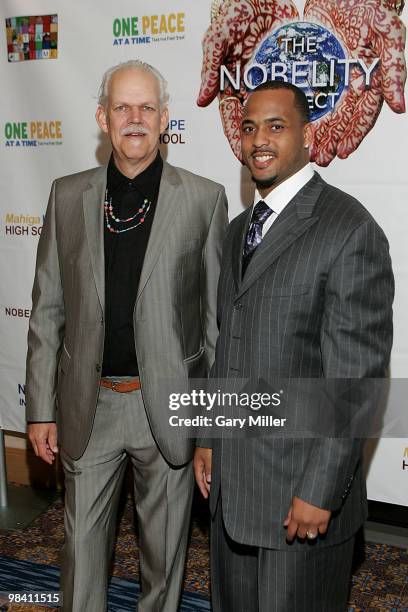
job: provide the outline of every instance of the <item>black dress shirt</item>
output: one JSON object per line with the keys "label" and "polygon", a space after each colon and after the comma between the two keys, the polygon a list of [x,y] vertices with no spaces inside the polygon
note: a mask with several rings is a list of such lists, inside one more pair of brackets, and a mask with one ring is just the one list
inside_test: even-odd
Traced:
{"label": "black dress shirt", "polygon": [[[107,171],[107,193],[108,201],[112,198],[113,213],[117,218],[126,219],[134,215],[141,206],[146,198],[151,202],[150,208],[145,217],[145,222],[132,230],[121,233],[113,233],[108,230],[105,218],[104,229],[105,277],[105,337],[102,376],[138,376],[138,369],[133,326],[133,312],[143,263],[156,207],[163,164],[159,152],[154,161],[141,173],[133,179],[124,176],[116,167],[111,156]],[[110,224],[118,229],[125,229],[137,223],[138,219],[125,223],[118,223],[109,218]]]}

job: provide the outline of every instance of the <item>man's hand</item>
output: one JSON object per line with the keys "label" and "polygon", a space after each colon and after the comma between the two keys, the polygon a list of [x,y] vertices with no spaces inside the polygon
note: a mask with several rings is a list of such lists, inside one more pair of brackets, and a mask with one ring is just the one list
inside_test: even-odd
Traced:
{"label": "man's hand", "polygon": [[325,510],[312,505],[294,496],[287,517],[284,522],[284,526],[287,527],[287,541],[292,542],[296,536],[302,539],[307,538],[307,532],[312,535],[324,534],[327,530],[329,521],[331,516],[331,511]]}
{"label": "man's hand", "polygon": [[57,427],[55,423],[49,422],[51,423],[33,423],[28,425],[28,436],[32,444],[35,454],[49,464],[52,465],[55,459],[55,455],[58,451],[57,442]]}
{"label": "man's hand", "polygon": [[399,17],[401,13],[404,3],[397,0],[362,0],[358,2],[351,0],[307,0],[304,12],[306,21],[319,22],[342,39],[343,46],[347,49],[349,58],[357,59],[362,57],[368,67],[377,56],[381,60],[378,68],[373,72],[370,89],[366,88],[363,75],[360,69],[353,67],[350,72],[350,86],[340,99],[333,112],[327,114],[315,123],[314,141],[311,153],[311,159],[321,166],[327,166],[336,155],[340,158],[345,158],[355,151],[366,135],[373,127],[381,110],[384,100],[395,113],[405,113],[404,86],[406,78],[405,49],[405,27]]}
{"label": "man's hand", "polygon": [[212,449],[197,447],[195,451],[194,460],[194,471],[197,484],[204,498],[207,499],[210,491],[211,475],[212,453]]}

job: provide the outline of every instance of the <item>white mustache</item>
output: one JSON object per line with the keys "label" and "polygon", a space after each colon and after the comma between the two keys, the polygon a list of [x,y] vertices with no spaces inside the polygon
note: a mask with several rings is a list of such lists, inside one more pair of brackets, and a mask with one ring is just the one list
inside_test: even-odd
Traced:
{"label": "white mustache", "polygon": [[149,130],[145,127],[137,124],[130,124],[121,130],[121,135],[125,136],[133,133],[148,134],[149,134]]}

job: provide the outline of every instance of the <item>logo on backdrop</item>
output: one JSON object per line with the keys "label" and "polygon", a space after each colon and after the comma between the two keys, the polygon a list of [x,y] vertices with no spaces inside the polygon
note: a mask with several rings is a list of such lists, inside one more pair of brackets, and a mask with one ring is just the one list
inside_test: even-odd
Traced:
{"label": "logo on backdrop", "polygon": [[4,128],[5,146],[9,148],[34,147],[54,145],[60,145],[63,143],[62,120],[51,120],[49,121],[35,121],[13,122],[6,122]]}
{"label": "logo on backdrop", "polygon": [[20,406],[24,406],[26,405],[25,394],[25,384],[18,383],[18,394],[19,404]]}
{"label": "logo on backdrop", "polygon": [[[347,59],[341,44],[335,35],[320,25],[303,22],[295,22],[280,27],[265,38],[256,49],[251,61],[245,68],[243,80],[247,89],[251,90],[267,80],[285,80],[303,89],[309,101],[312,121],[318,119],[334,108],[345,88],[349,86],[351,65],[355,64],[359,66],[364,77],[366,86],[370,86],[373,72],[378,66],[379,58],[375,58],[367,67],[364,59],[352,60]],[[221,68],[221,91],[225,90],[228,80],[238,92],[240,88],[240,64],[238,61],[234,76],[223,65]]]}
{"label": "logo on backdrop", "polygon": [[51,15],[31,16],[25,16],[6,18],[7,53],[9,62],[18,62],[27,60],[44,59],[56,59],[58,50],[58,14]]}
{"label": "logo on backdrop", "polygon": [[186,123],[185,119],[170,118],[169,122],[164,132],[160,136],[159,140],[161,145],[174,144],[186,144]]}
{"label": "logo on backdrop", "polygon": [[310,158],[319,165],[326,166],[336,157],[345,158],[355,151],[375,124],[384,102],[396,113],[405,113],[404,85],[406,77],[405,50],[405,27],[399,16],[405,3],[394,0],[374,4],[369,0],[351,2],[308,0],[305,4],[303,21],[292,0],[279,0],[269,3],[259,0],[213,0],[211,23],[204,36],[203,45],[202,82],[197,102],[199,106],[207,106],[217,96],[224,132],[236,157],[241,161],[240,128],[244,105],[251,91],[266,80],[290,82],[302,89],[308,98],[315,136]]}
{"label": "logo on backdrop", "polygon": [[6,306],[4,310],[5,310],[5,313],[6,317],[15,318],[29,318],[31,314],[31,310],[27,308],[16,307],[12,306]]}
{"label": "logo on backdrop", "polygon": [[113,46],[119,46],[136,45],[172,41],[180,41],[185,39],[185,12],[125,17],[118,17],[113,20]]}
{"label": "logo on backdrop", "polygon": [[405,447],[404,449],[402,463],[402,470],[408,472],[408,447]]}
{"label": "logo on backdrop", "polygon": [[5,213],[4,220],[4,235],[17,237],[22,236],[30,236],[35,237],[40,235],[41,233],[44,220],[44,216],[38,216],[10,213]]}

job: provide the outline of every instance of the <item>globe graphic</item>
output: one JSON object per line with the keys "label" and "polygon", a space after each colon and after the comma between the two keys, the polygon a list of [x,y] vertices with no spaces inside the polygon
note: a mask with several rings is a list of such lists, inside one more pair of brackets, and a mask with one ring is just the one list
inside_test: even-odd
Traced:
{"label": "globe graphic", "polygon": [[[315,121],[331,110],[339,100],[345,87],[345,64],[339,64],[337,60],[346,58],[343,48],[334,34],[318,24],[306,22],[294,22],[283,25],[271,33],[267,34],[258,46],[249,64],[257,63],[265,67],[269,80],[271,73],[272,65],[277,63],[285,64],[287,81],[292,83],[292,70],[293,62],[308,62],[308,66],[302,66],[300,70],[307,72],[307,76],[297,80],[294,84],[301,86],[309,101],[311,120]],[[254,87],[260,84],[266,79],[262,70],[255,66],[248,72],[248,80]],[[313,47],[313,51],[308,51],[305,42],[313,37],[317,43]],[[313,62],[315,62],[315,82],[319,84],[313,87]],[[332,64],[334,71],[330,80],[331,60],[335,60]],[[276,80],[282,79],[277,70]],[[297,43],[287,42],[287,38]],[[327,101],[323,105],[322,100]]]}

